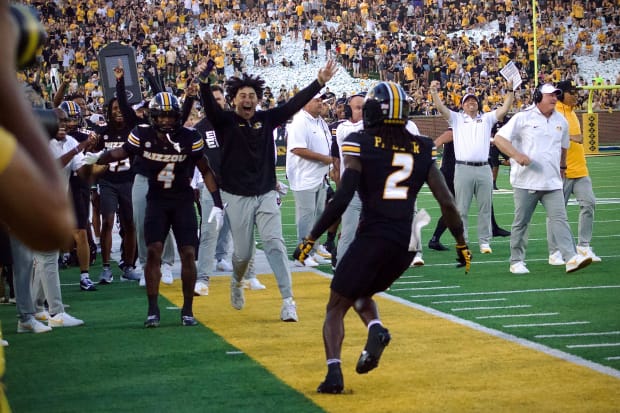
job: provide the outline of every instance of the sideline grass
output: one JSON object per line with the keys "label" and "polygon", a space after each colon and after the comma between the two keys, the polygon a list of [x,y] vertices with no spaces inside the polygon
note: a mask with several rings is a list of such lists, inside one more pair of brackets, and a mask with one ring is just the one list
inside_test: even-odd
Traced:
{"label": "sideline grass", "polygon": [[[327,281],[315,275],[308,279],[295,275],[295,288],[300,306],[300,323],[292,326],[278,322],[279,298],[271,275],[260,278],[269,288],[261,299],[260,292],[248,292],[248,308],[238,313],[229,308],[227,283],[215,288],[211,296],[199,300],[207,307],[196,316],[211,328],[199,327],[194,329],[180,328],[178,310],[163,310],[167,305],[162,297],[162,328],[146,331],[142,326],[146,305],[144,290],[131,283],[116,283],[95,293],[80,293],[76,269],[62,272],[63,291],[64,301],[71,304],[70,313],[87,321],[84,327],[57,330],[43,335],[15,334],[15,307],[0,305],[0,314],[4,335],[11,345],[6,349],[8,398],[15,412],[84,412],[145,411],[288,412],[353,411],[386,399],[390,402],[369,411],[539,411],[618,411],[619,380],[528,349],[533,358],[520,358],[522,347],[402,306],[381,303],[382,314],[397,337],[386,352],[380,369],[362,377],[351,372],[365,334],[353,314],[349,314],[345,350],[348,355],[345,384],[354,394],[338,398],[317,395],[313,392],[325,373],[320,332],[326,296]],[[507,240],[493,241],[494,255],[475,254],[474,271],[467,277],[453,267],[454,252],[425,251],[426,267],[407,271],[407,276],[425,275],[428,281],[457,282],[469,293],[522,289],[620,284],[618,273],[618,220],[620,188],[617,184],[620,157],[588,159],[598,199],[607,199],[597,206],[594,247],[604,261],[572,276],[547,266],[542,209],[534,216],[527,262],[534,273],[526,277],[513,277],[507,271]],[[532,305],[551,305],[571,319],[588,317],[594,330],[619,330],[620,297],[615,290],[594,289],[581,291],[538,293],[539,298],[526,295],[508,297]],[[536,339],[541,331],[525,328],[509,332],[600,363],[614,348],[565,349],[574,339]],[[419,296],[430,292],[392,292],[404,299],[497,328],[502,323],[478,320],[479,314],[452,311],[451,305],[433,303],[434,298]],[[290,252],[295,243],[293,196],[289,195],[282,206],[286,241]],[[502,193],[495,198],[498,220],[506,228],[511,220],[512,196]],[[550,372],[563,377],[549,388],[545,386],[545,375]],[[420,204],[432,210],[434,201],[422,194]],[[569,205],[569,217],[575,227],[576,207]],[[180,287],[177,280],[173,288],[164,287],[163,294],[171,294]],[[502,169],[499,186],[507,188],[507,176]],[[295,378],[287,379],[278,369],[291,370]],[[411,320],[418,323],[412,332],[403,330]],[[618,361],[609,360],[606,365],[619,369]],[[426,227],[423,234],[426,240],[433,229]],[[395,374],[393,369],[407,367],[403,374]],[[320,293],[309,292],[314,285]],[[241,347],[245,354],[235,353]],[[348,403],[346,409],[337,406]]]}

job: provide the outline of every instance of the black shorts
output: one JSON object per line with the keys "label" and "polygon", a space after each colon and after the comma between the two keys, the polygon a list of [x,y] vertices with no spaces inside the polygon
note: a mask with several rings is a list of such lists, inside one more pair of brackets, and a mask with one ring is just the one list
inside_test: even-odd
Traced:
{"label": "black shorts", "polygon": [[416,252],[409,252],[407,248],[385,239],[357,235],[343,257],[339,258],[335,273],[331,283],[331,289],[337,293],[351,300],[355,300],[361,297],[368,297],[385,290],[408,269]]}
{"label": "black shorts", "polygon": [[118,183],[114,183],[101,179],[99,180],[100,206],[100,213],[104,216],[118,212],[120,216],[121,221],[126,222],[133,219],[132,198],[132,191],[133,181]]}
{"label": "black shorts", "polygon": [[89,223],[90,201],[90,186],[80,178],[76,176],[72,176],[70,180],[70,185],[73,203],[77,224],[77,229],[87,229]]}
{"label": "black shorts", "polygon": [[144,224],[144,235],[147,246],[155,242],[164,242],[171,227],[172,228],[178,247],[193,246],[197,245],[197,219],[193,201],[181,201],[174,199],[170,200],[154,199],[147,199],[147,203]]}

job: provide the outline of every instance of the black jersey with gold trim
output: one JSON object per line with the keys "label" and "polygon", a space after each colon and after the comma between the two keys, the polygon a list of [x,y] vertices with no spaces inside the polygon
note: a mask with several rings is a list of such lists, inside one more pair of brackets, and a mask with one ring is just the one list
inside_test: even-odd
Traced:
{"label": "black jersey with gold trim", "polygon": [[358,191],[362,204],[358,233],[392,240],[404,246],[408,246],[416,197],[428,174],[429,169],[435,160],[432,140],[426,137],[414,136],[411,148],[388,147],[384,139],[378,136],[374,136],[364,131],[351,133],[344,141],[342,147],[343,156],[358,156],[362,164],[362,171]]}
{"label": "black jersey with gold trim", "polygon": [[151,126],[142,124],[133,129],[123,147],[127,152],[140,157],[141,171],[148,178],[149,188],[147,199],[159,198],[185,200],[193,200],[193,190],[190,184],[197,161],[204,156],[204,141],[199,132],[193,129],[183,127],[171,135],[167,135],[162,140]]}

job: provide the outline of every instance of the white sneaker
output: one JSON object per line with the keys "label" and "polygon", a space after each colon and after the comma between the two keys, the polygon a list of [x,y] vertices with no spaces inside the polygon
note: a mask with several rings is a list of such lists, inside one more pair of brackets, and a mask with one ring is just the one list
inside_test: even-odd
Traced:
{"label": "white sneaker", "polygon": [[244,307],[245,301],[243,288],[243,284],[241,282],[237,282],[232,276],[231,279],[231,304],[235,309],[240,310]]}
{"label": "white sneaker", "polygon": [[557,266],[564,265],[565,265],[565,263],[563,259],[560,251],[555,251],[553,254],[549,255],[548,261],[549,265]]}
{"label": "white sneaker", "polygon": [[52,329],[51,327],[47,326],[42,323],[38,321],[32,316],[28,321],[24,322],[20,320],[18,322],[17,333],[43,333],[51,331]]}
{"label": "white sneaker", "polygon": [[492,250],[489,244],[480,244],[480,252],[483,254],[491,254],[492,252]]}
{"label": "white sneaker", "polygon": [[142,287],[146,287],[146,285],[144,273],[143,273],[140,278],[139,281],[139,286]]}
{"label": "white sneaker", "polygon": [[217,271],[229,272],[233,272],[233,267],[231,263],[223,259],[217,261],[216,268]]}
{"label": "white sneaker", "polygon": [[582,255],[591,257],[592,258],[592,262],[601,262],[602,260],[600,257],[596,256],[591,247],[587,247],[577,246],[577,252]]}
{"label": "white sneaker", "polygon": [[298,318],[296,310],[296,305],[292,297],[283,300],[283,303],[281,309],[281,320],[287,322],[297,322]]}
{"label": "white sneaker", "polygon": [[261,290],[266,289],[266,286],[261,283],[257,278],[253,278],[249,279],[245,279],[242,281],[244,289],[257,290]]}
{"label": "white sneaker", "polygon": [[48,311],[44,310],[36,313],[35,314],[35,319],[37,319],[39,321],[47,321],[50,317],[50,315]]}
{"label": "white sneaker", "polygon": [[172,267],[170,264],[164,263],[161,266],[161,272],[162,276],[161,278],[161,282],[167,285],[169,285],[173,284],[174,279],[173,278],[172,271]]}
{"label": "white sneaker", "polygon": [[316,254],[317,254],[321,257],[329,260],[330,258],[331,260],[332,254],[322,245],[318,245],[318,247],[315,246],[315,248]]}
{"label": "white sneaker", "polygon": [[304,260],[304,263],[302,263],[298,260],[295,260],[295,266],[300,267],[317,267],[319,264],[311,255]]}
{"label": "white sneaker", "polygon": [[[311,258],[319,265],[324,265],[331,264],[331,258],[327,259],[315,252],[315,253],[312,254],[310,258]],[[306,262],[307,264],[307,259]]]}
{"label": "white sneaker", "polygon": [[579,254],[575,254],[566,264],[566,273],[570,273],[586,267],[587,266],[592,263],[592,257],[586,256]]}
{"label": "white sneaker", "polygon": [[410,266],[412,267],[423,266],[425,263],[422,257],[422,253],[418,251],[415,255]]}
{"label": "white sneaker", "polygon": [[48,326],[56,328],[57,327],[71,327],[83,325],[84,323],[83,321],[72,316],[64,312],[63,313],[59,313],[52,317],[48,318]]}
{"label": "white sneaker", "polygon": [[209,293],[209,285],[208,280],[198,280],[195,284],[194,293],[195,295],[200,296],[207,296]]}
{"label": "white sneaker", "polygon": [[510,272],[514,274],[525,274],[529,273],[529,271],[526,266],[526,264],[522,261],[520,261],[510,265]]}
{"label": "white sneaker", "polygon": [[5,347],[9,346],[9,345],[8,341],[4,340],[5,339],[0,339],[0,346]]}

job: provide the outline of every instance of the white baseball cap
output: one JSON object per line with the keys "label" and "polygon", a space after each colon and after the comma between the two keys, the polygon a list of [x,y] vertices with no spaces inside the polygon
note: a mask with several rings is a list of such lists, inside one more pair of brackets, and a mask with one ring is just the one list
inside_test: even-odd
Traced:
{"label": "white baseball cap", "polygon": [[543,94],[558,94],[562,92],[562,91],[551,84],[549,83],[547,83],[540,87],[540,92]]}

